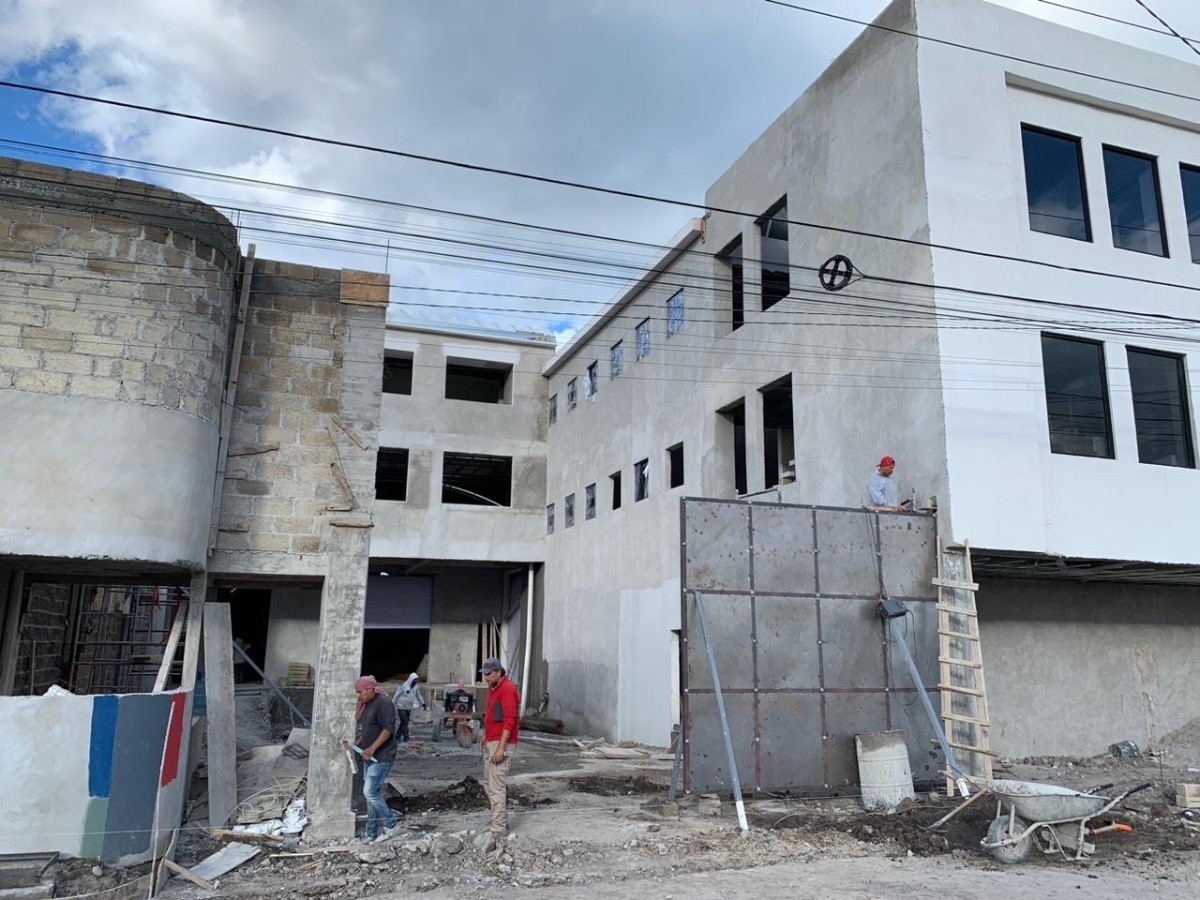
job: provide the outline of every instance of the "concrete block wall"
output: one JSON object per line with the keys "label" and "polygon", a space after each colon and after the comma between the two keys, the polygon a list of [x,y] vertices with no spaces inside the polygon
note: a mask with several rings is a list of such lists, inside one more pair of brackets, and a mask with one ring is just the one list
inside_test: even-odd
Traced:
{"label": "concrete block wall", "polygon": [[[217,542],[212,571],[226,573],[324,575],[323,540],[330,516],[371,511],[373,505],[387,277],[259,260],[252,279]],[[355,295],[373,284],[380,302],[364,305]],[[339,471],[350,488],[347,494],[338,476]]]}
{"label": "concrete block wall", "polygon": [[237,241],[231,225],[215,211],[179,194],[143,184],[9,159],[0,159],[0,376],[0,387],[38,393],[130,402],[175,410],[209,421],[217,416],[222,391]]}
{"label": "concrete block wall", "polygon": [[12,694],[17,695],[40,695],[62,678],[61,660],[69,624],[71,589],[67,584],[35,584],[30,585],[28,601],[22,616]]}

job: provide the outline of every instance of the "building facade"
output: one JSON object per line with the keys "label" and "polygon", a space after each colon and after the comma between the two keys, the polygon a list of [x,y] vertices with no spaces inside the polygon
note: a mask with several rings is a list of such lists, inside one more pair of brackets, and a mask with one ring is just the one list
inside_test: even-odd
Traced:
{"label": "building facade", "polygon": [[900,496],[937,508],[941,535],[973,545],[995,747],[1012,754],[1100,752],[1115,732],[1150,743],[1198,715],[1184,685],[1196,674],[1200,619],[1188,509],[1176,501],[1198,483],[1188,385],[1197,365],[1189,305],[1200,285],[1197,117],[1189,93],[1197,68],[979,2],[904,0],[892,4],[715,183],[705,196],[709,215],[686,226],[659,263],[561,351],[545,370],[558,421],[548,432],[548,503],[555,506],[555,528],[547,543],[545,641],[550,691],[582,728],[662,744],[672,725],[680,607],[678,501],[683,495],[840,506],[865,504],[865,481],[882,455],[896,456]]}

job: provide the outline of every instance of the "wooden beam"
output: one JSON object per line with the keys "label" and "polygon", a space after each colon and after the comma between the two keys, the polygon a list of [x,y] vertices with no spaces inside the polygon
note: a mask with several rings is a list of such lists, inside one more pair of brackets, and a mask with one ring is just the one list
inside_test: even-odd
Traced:
{"label": "wooden beam", "polygon": [[163,658],[153,688],[153,693],[158,693],[163,691],[169,676],[171,666],[175,657],[183,630],[184,623],[188,613],[189,603],[188,598],[183,598],[177,608],[175,616],[164,651]]}

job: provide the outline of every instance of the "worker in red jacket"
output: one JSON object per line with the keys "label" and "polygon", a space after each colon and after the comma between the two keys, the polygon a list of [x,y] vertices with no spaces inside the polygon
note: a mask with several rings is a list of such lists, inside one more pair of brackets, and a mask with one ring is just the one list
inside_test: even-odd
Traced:
{"label": "worker in red jacket", "polygon": [[518,742],[518,735],[520,702],[518,692],[498,659],[488,658],[480,671],[488,687],[487,709],[483,711],[484,726],[481,741],[481,751],[483,759],[484,788],[491,808],[491,834],[498,840],[508,836],[506,779],[511,765],[514,750]]}

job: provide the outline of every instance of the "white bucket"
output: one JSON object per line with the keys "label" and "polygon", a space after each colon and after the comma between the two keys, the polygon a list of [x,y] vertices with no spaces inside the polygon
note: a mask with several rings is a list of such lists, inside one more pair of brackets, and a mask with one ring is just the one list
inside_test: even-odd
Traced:
{"label": "white bucket", "polygon": [[869,810],[892,810],[905,798],[914,800],[915,796],[904,731],[896,731],[856,734],[856,746],[863,806]]}

